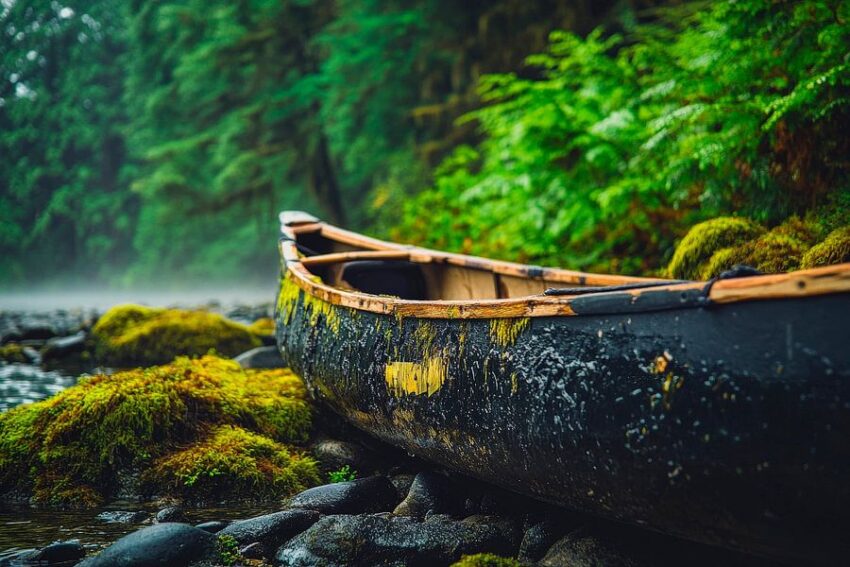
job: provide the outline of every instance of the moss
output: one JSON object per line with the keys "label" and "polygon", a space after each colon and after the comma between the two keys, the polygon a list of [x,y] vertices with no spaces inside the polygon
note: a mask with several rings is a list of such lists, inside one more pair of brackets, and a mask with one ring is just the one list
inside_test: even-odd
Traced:
{"label": "moss", "polygon": [[23,351],[23,347],[15,343],[10,343],[5,345],[0,345],[0,361],[4,361],[14,363],[24,363],[29,361]]}
{"label": "moss", "polygon": [[218,425],[207,436],[184,448],[157,459],[142,477],[142,485],[155,492],[164,488],[169,494],[178,495],[191,500],[204,501],[223,493],[232,498],[266,500],[302,491],[321,482],[316,461],[272,439],[233,425]]}
{"label": "moss", "polygon": [[802,257],[807,247],[804,243],[785,232],[780,227],[756,239],[736,247],[724,248],[714,253],[709,261],[702,266],[700,274],[703,280],[714,277],[738,264],[751,266],[765,273],[776,273],[790,271],[798,268]]}
{"label": "moss", "polygon": [[810,268],[846,262],[850,261],[850,226],[845,226],[837,229],[830,233],[824,241],[812,247],[802,258],[800,265],[801,268]]}
{"label": "moss", "polygon": [[273,319],[267,317],[263,318],[260,318],[247,327],[255,335],[261,337],[273,336],[275,333],[275,324]]}
{"label": "moss", "polygon": [[480,553],[472,555],[465,555],[458,561],[453,563],[451,567],[520,567],[521,564],[516,560],[512,558],[505,558],[489,553]]}
{"label": "moss", "polygon": [[716,252],[725,248],[733,247],[758,237],[765,232],[765,228],[750,220],[737,217],[720,217],[694,225],[678,245],[668,266],[667,271],[671,277],[686,279],[697,279],[701,277],[705,266]]}
{"label": "moss", "polygon": [[[287,456],[299,472],[294,478],[303,484],[312,480],[310,469],[318,476],[318,469],[310,459],[302,459],[281,444],[306,441],[312,419],[303,383],[288,370],[244,370],[234,361],[207,355],[199,359],[178,358],[172,364],[91,377],[47,400],[19,407],[0,415],[0,492],[21,491],[34,494],[38,502],[57,504],[89,504],[96,500],[91,491],[104,498],[114,493],[120,471],[160,468],[162,474],[152,476],[166,492],[183,482],[165,474],[166,469],[177,473],[178,468],[164,466],[169,456],[182,455],[180,462],[188,462],[194,454],[198,463],[208,463],[189,450],[224,445],[226,440],[216,436],[224,425],[239,429],[228,438],[235,445],[259,447],[261,438],[278,451],[290,451]],[[284,492],[288,486],[273,475],[253,478],[253,490],[262,495]],[[266,467],[266,461],[254,457],[258,467]],[[224,476],[235,474],[237,469],[229,468]]]}
{"label": "moss", "polygon": [[323,300],[308,294],[304,295],[287,270],[281,281],[276,310],[280,315],[283,324],[289,323],[298,305],[300,298],[303,303],[303,308],[308,315],[310,325],[314,327],[322,316],[327,327],[334,333],[338,333],[341,321],[337,313],[337,307]]}
{"label": "moss", "polygon": [[96,356],[104,363],[119,366],[129,366],[167,363],[179,355],[198,356],[213,350],[225,356],[235,356],[261,344],[260,339],[246,326],[232,322],[216,314],[200,311],[152,308],[133,305],[113,307],[103,315],[93,329]]}

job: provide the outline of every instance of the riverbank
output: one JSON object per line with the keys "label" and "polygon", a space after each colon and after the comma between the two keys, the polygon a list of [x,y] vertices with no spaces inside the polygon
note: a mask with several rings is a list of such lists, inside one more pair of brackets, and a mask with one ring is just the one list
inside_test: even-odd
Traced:
{"label": "riverbank", "polygon": [[[128,564],[227,565],[449,565],[471,555],[463,565],[679,565],[770,565],[767,561],[600,520],[525,498],[418,460],[372,439],[320,407],[313,407],[309,437],[293,446],[316,463],[318,473],[308,489],[269,493],[255,500],[222,484],[212,484],[216,491],[200,501],[184,488],[156,495],[98,487],[104,500],[87,509],[55,509],[25,498],[6,498],[0,509],[0,565],[76,565],[86,556],[85,565],[111,565],[131,556],[142,562]],[[136,374],[114,374],[102,365],[92,344],[93,331],[102,315],[94,309],[0,312],[3,344],[19,344],[31,358],[25,363],[2,364],[0,371],[17,368],[63,377],[48,388],[34,389],[37,394],[6,398],[6,407],[59,393],[77,381],[80,371],[103,375],[100,382],[125,381]],[[271,313],[271,305],[235,305],[207,304],[205,309],[227,316],[229,320],[249,328]],[[38,364],[57,344],[70,344],[62,356],[48,355],[59,370],[48,370]],[[268,352],[264,358],[240,357],[244,365],[268,365]],[[171,366],[164,366],[157,383],[168,378]],[[239,382],[244,371],[226,367]],[[65,469],[88,458],[63,461]],[[203,470],[217,474],[231,474],[214,467]],[[186,362],[187,371],[200,362]],[[187,550],[184,555],[174,555],[174,550]]]}

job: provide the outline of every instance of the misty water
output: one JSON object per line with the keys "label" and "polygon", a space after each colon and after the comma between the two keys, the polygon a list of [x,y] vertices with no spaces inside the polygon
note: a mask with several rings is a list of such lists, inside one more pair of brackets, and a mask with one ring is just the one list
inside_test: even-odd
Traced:
{"label": "misty water", "polygon": [[[159,291],[145,290],[123,291],[95,290],[57,290],[0,292],[0,317],[14,312],[25,317],[44,318],[56,313],[71,314],[101,312],[116,304],[133,303],[155,306],[203,307],[227,314],[242,307],[273,303],[275,295],[274,284],[265,288],[241,289],[236,284],[232,289]],[[139,528],[141,524],[107,523],[96,518],[99,513],[109,510],[146,511],[151,518],[158,508],[153,503],[113,502],[102,508],[91,510],[59,510],[34,508],[27,505],[0,504],[0,557],[17,550],[43,546],[59,540],[78,539],[85,545],[100,546]],[[44,368],[36,364],[6,363],[0,361],[0,413],[20,405],[45,399],[75,384],[80,376],[108,370],[99,368]],[[187,515],[192,522],[250,517],[276,509],[267,507],[259,508],[255,505],[187,509]]]}

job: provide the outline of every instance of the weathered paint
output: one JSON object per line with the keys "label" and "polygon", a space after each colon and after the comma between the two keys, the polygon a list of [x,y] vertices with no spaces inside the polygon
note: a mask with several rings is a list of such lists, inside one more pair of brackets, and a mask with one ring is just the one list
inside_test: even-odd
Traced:
{"label": "weathered paint", "polygon": [[490,337],[492,342],[502,347],[506,347],[514,344],[520,334],[529,326],[530,318],[501,318],[490,320]]}
{"label": "weathered paint", "polygon": [[388,362],[385,369],[385,380],[389,392],[396,396],[425,394],[430,396],[438,391],[442,386],[446,378],[446,363],[441,357],[430,357],[421,362]]}
{"label": "weathered paint", "polygon": [[[324,317],[313,318],[311,301],[300,294],[278,314],[277,338],[284,358],[305,380],[316,396],[368,433],[429,460],[534,497],[708,543],[816,562],[827,562],[850,553],[846,530],[850,517],[850,363],[846,323],[850,318],[850,298],[842,294],[715,305],[686,301],[681,308],[607,313],[607,304],[599,313],[568,317],[538,317],[530,320],[512,341],[494,341],[489,320],[404,318],[337,308],[338,332],[323,332],[330,325]],[[434,358],[443,362],[445,371],[434,369]]]}

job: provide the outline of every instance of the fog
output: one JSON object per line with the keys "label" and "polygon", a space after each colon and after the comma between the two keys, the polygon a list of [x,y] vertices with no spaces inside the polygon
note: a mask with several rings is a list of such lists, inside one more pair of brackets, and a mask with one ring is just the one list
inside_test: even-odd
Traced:
{"label": "fog", "polygon": [[216,302],[224,306],[269,303],[274,301],[276,292],[274,284],[265,286],[234,283],[232,287],[228,286],[186,289],[146,289],[124,290],[80,288],[76,289],[23,289],[0,291],[0,310],[20,311],[47,311],[59,309],[92,309],[103,310],[118,304],[133,303],[155,306],[201,306]]}

